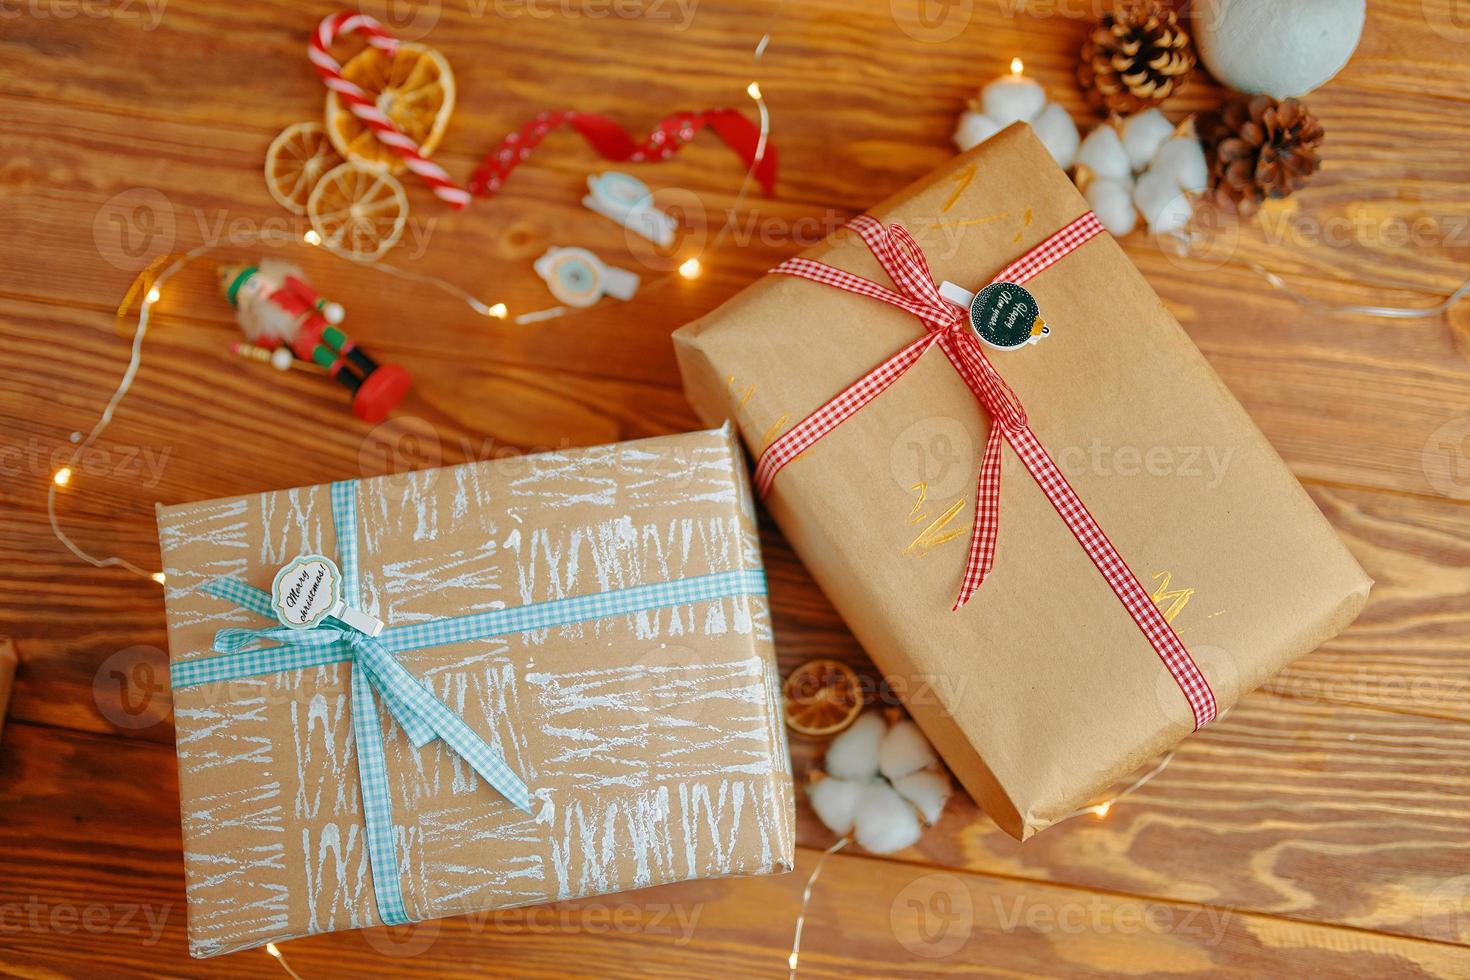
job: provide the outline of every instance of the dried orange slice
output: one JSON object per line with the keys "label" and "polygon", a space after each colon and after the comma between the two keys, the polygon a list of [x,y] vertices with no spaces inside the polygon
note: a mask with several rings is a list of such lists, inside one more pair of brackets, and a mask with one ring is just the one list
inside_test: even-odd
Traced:
{"label": "dried orange slice", "polygon": [[317,183],[308,198],[307,209],[313,228],[320,237],[323,245],[352,259],[367,262],[377,259],[396,243],[406,225],[408,203],[402,184],[390,174],[348,161],[329,171]]}
{"label": "dried orange slice", "polygon": [[[453,110],[456,88],[448,61],[438,51],[420,44],[402,42],[391,56],[370,46],[344,64],[341,74],[374,97],[378,109],[418,146],[420,154],[428,158],[440,142]],[[345,159],[394,174],[407,168],[402,158],[385,144],[341,102],[335,93],[327,93],[325,127],[333,146]]]}
{"label": "dried orange slice", "polygon": [[786,724],[797,733],[810,736],[833,735],[847,728],[857,718],[863,707],[863,699],[856,674],[846,664],[828,659],[818,659],[800,665],[787,678],[783,686],[784,713]]}
{"label": "dried orange slice", "polygon": [[342,163],[342,159],[331,144],[321,122],[300,122],[287,127],[271,143],[266,156],[265,177],[269,192],[283,206],[297,215],[305,215],[308,196],[324,174]]}

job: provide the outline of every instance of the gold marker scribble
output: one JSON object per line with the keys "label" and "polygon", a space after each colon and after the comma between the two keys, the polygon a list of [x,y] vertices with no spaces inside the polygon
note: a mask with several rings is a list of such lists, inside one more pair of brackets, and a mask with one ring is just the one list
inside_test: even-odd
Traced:
{"label": "gold marker scribble", "polygon": [[910,487],[919,493],[910,512],[908,522],[910,524],[915,524],[927,519],[927,512],[921,512],[927,498],[927,482],[921,481]]}
{"label": "gold marker scribble", "polygon": [[941,213],[946,213],[951,209],[971,183],[977,171],[977,165],[972,163],[953,178],[958,185],[941,209]]}
{"label": "gold marker scribble", "polygon": [[[756,387],[754,383],[750,383],[739,395],[738,408],[744,409],[752,397]],[[735,387],[735,376],[732,374],[727,377],[727,387],[734,391]]]}
{"label": "gold marker scribble", "polygon": [[1175,619],[1183,610],[1195,594],[1196,590],[1192,588],[1170,589],[1172,574],[1166,570],[1152,574],[1152,579],[1157,585],[1151,597],[1155,604],[1170,603],[1163,611],[1163,617],[1172,625]]}
{"label": "gold marker scribble", "polygon": [[762,433],[761,439],[762,451],[770,445],[785,427],[789,419],[789,415],[783,412],[775,422]]}
{"label": "gold marker scribble", "polygon": [[938,231],[946,229],[954,229],[995,222],[1010,216],[1010,211],[1003,211],[992,215],[952,222],[937,222],[930,226],[930,231]]}
{"label": "gold marker scribble", "polygon": [[[969,523],[953,528],[947,527],[966,506],[966,498],[961,496],[917,535],[903,551],[902,554],[922,557],[941,545],[965,535],[970,529]],[[928,513],[919,513],[926,498],[927,487],[923,482],[914,485],[921,495],[910,513],[909,524],[915,524],[927,519]]]}

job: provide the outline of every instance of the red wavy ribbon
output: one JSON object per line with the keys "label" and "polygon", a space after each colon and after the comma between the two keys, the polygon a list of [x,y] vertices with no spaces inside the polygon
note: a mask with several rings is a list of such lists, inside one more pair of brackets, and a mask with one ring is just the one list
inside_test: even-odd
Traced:
{"label": "red wavy ribbon", "polygon": [[470,180],[470,192],[487,198],[497,192],[511,173],[553,130],[566,125],[581,135],[598,155],[615,162],[657,162],[671,158],[704,128],[712,129],[740,158],[767,196],[773,194],[777,175],[777,154],[774,146],[760,147],[760,127],[732,108],[680,112],[662,118],[647,136],[638,141],[616,122],[606,116],[572,111],[542,112],[505,138],[498,148],[487,155]]}
{"label": "red wavy ribbon", "polygon": [[[1002,440],[1011,446],[1178,684],[1193,711],[1196,731],[1215,718],[1217,706],[1208,682],[1162,613],[1035,436],[1019,398],[992,366],[976,335],[969,329],[966,311],[942,298],[921,249],[904,228],[895,224],[887,228],[866,214],[849,222],[893,281],[893,289],[832,266],[800,257],[786,260],[770,272],[804,278],[878,300],[908,312],[924,323],[927,332],[866,374],[769,445],[761,455],[754,475],[757,488],[764,498],[779,471],[892,385],[931,347],[939,347],[993,420],[978,477],[975,518],[965,573],[954,608],[961,608],[991,573],[998,539]],[[1102,232],[1102,225],[1090,211],[1047,238],[997,275],[991,282],[1024,283]]]}

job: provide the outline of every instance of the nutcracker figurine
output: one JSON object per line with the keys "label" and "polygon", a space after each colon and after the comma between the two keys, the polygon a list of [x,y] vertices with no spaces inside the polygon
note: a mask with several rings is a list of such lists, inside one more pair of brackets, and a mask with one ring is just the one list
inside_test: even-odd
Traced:
{"label": "nutcracker figurine", "polygon": [[220,284],[246,337],[253,344],[272,351],[272,364],[289,368],[292,356],[318,365],[352,392],[352,412],[361,420],[372,423],[383,420],[409,390],[412,379],[402,367],[392,364],[379,366],[338,328],[345,315],[341,305],[321,299],[298,266],[278,259],[264,259],[254,265],[226,266],[220,268]]}

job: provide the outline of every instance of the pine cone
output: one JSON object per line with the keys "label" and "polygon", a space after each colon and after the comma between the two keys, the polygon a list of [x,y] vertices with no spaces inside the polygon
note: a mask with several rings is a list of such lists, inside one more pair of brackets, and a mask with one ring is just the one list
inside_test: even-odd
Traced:
{"label": "pine cone", "polygon": [[1210,166],[1210,186],[1215,200],[1220,204],[1233,203],[1240,215],[1252,215],[1266,198],[1283,198],[1305,185],[1306,179],[1320,168],[1320,147],[1325,134],[1323,127],[1305,106],[1290,98],[1279,102],[1265,95],[1230,102],[1203,122],[1201,136]]}
{"label": "pine cone", "polygon": [[1188,34],[1179,24],[1175,12],[1156,0],[1131,0],[1115,12],[1104,14],[1083,45],[1078,73],[1079,83],[1090,104],[1101,113],[1131,114],[1158,104],[1181,88],[1197,60]]}

